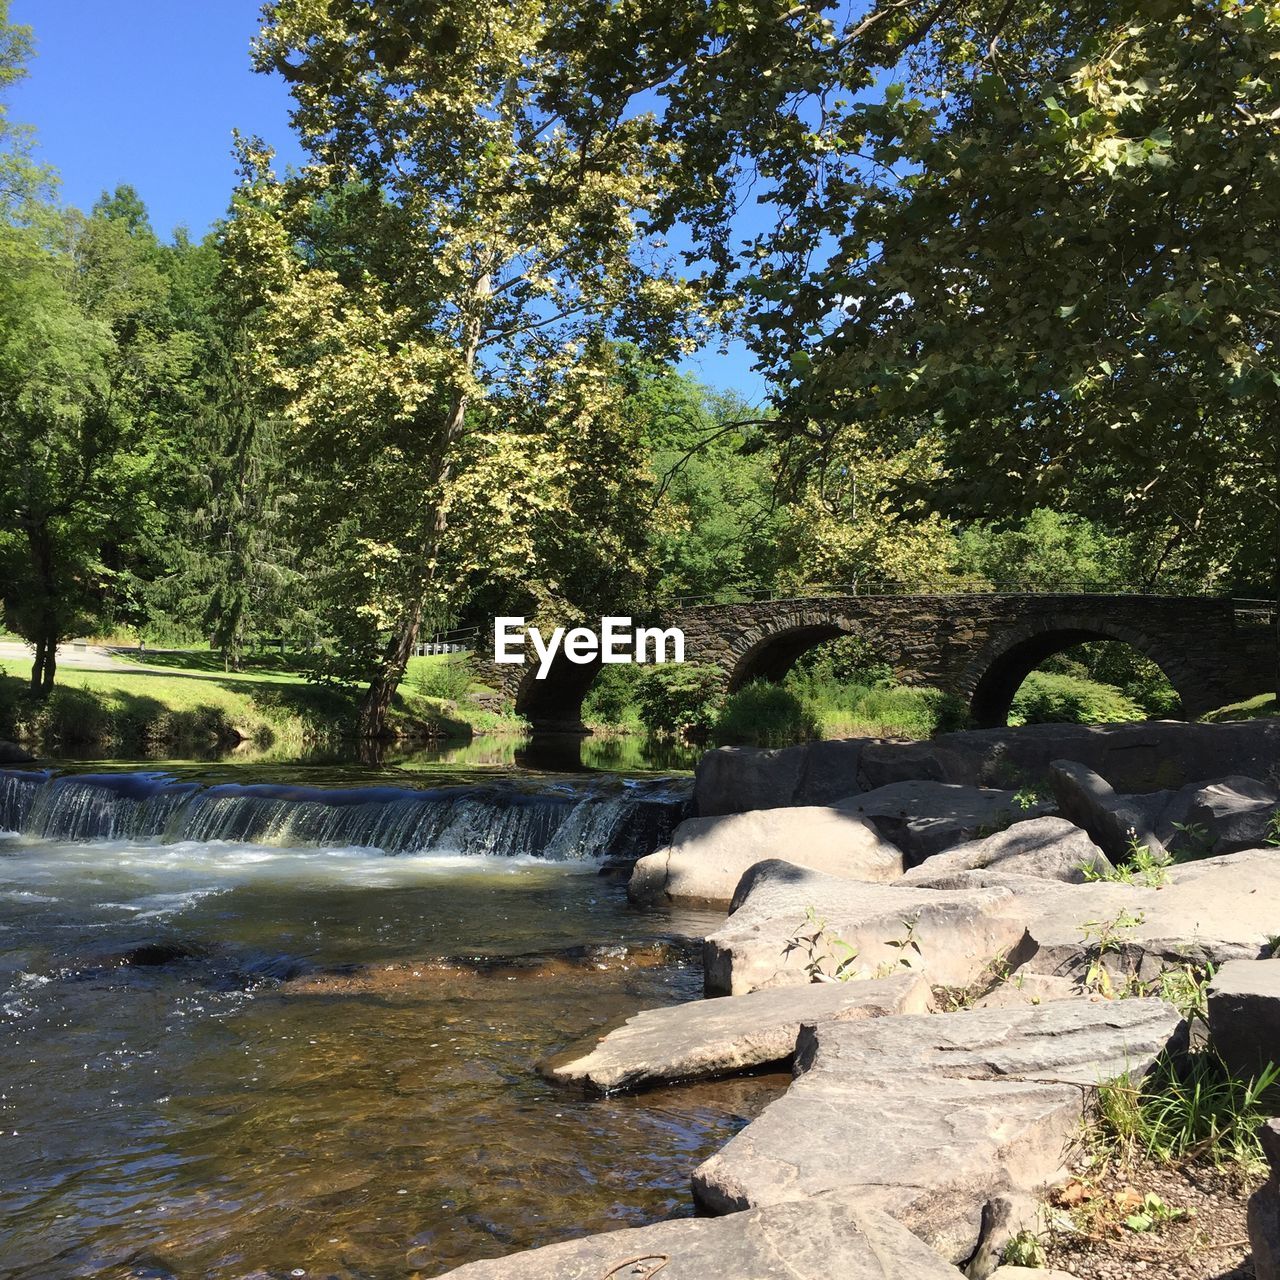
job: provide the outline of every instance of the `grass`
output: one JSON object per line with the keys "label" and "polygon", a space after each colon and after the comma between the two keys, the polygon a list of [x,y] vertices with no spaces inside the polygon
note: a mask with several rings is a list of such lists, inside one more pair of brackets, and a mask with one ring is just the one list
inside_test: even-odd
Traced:
{"label": "grass", "polygon": [[[63,666],[50,699],[39,703],[26,694],[27,662],[0,660],[0,734],[40,748],[92,746],[126,750],[251,743],[259,747],[285,746],[298,748],[339,741],[354,735],[356,699],[349,692],[308,683],[299,668],[300,660],[265,654],[247,661],[240,672],[223,672],[219,655],[196,651],[147,655],[148,670],[89,670]],[[474,733],[518,727],[518,723],[475,704],[427,694],[422,687],[449,658],[416,658],[392,706],[390,726],[396,737],[466,740]]]}
{"label": "grass", "polygon": [[1087,1135],[1088,1146],[1102,1161],[1117,1160],[1127,1163],[1140,1154],[1163,1165],[1192,1160],[1207,1160],[1220,1167],[1226,1164],[1260,1165],[1264,1158],[1256,1133],[1271,1111],[1263,1100],[1280,1078],[1280,1070],[1270,1064],[1255,1080],[1236,1079],[1219,1056],[1209,1048],[1179,1056],[1164,1055],[1144,1080],[1128,1074],[1099,1087]]}
{"label": "grass", "polygon": [[1215,723],[1238,721],[1275,716],[1280,713],[1274,693],[1265,693],[1250,699],[1228,705],[1207,713],[1199,718],[1202,722]]}

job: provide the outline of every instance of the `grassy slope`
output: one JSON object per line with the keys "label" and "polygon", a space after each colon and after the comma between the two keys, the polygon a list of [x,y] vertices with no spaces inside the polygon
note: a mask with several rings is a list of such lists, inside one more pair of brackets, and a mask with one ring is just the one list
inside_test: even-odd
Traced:
{"label": "grassy slope", "polygon": [[1254,698],[1220,708],[1199,718],[1207,722],[1218,722],[1235,721],[1274,716],[1280,713],[1274,693],[1260,694]]}
{"label": "grassy slope", "polygon": [[[24,695],[28,663],[0,660],[0,734],[39,745],[96,745],[123,748],[190,745],[247,740],[261,746],[301,746],[349,737],[354,723],[354,698],[342,691],[310,684],[293,664],[274,655],[253,660],[244,671],[224,673],[215,654],[197,653],[147,655],[147,663],[157,671],[98,671],[63,667],[53,695],[46,704],[33,703]],[[416,692],[415,677],[426,665],[443,659],[414,659],[409,678],[399,690],[390,721],[396,734],[409,738],[439,737],[466,740],[474,729],[494,730],[507,724],[501,717],[465,702],[457,705]]]}

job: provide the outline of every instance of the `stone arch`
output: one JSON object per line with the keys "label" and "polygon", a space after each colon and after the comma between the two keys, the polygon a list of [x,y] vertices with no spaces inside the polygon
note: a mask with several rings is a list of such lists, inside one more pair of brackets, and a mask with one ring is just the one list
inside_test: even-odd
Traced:
{"label": "stone arch", "polygon": [[744,628],[735,637],[728,656],[727,691],[731,693],[753,680],[760,679],[776,682],[783,678],[802,654],[822,643],[844,636],[862,636],[865,632],[864,619],[851,617],[845,611],[808,607],[770,615],[767,621]]}
{"label": "stone arch", "polygon": [[537,679],[538,665],[532,659],[519,671],[523,672],[515,691],[515,710],[535,727],[547,731],[582,732],[582,702],[603,666],[599,660],[581,664],[570,662],[561,651],[557,653],[544,679]]}
{"label": "stone arch", "polygon": [[1006,726],[1011,702],[1027,676],[1049,657],[1087,641],[1117,641],[1128,645],[1158,665],[1188,710],[1195,708],[1197,680],[1178,655],[1167,647],[1164,639],[1139,629],[1090,616],[1062,614],[1002,630],[975,655],[958,681],[955,692],[968,701],[974,723],[981,728]]}

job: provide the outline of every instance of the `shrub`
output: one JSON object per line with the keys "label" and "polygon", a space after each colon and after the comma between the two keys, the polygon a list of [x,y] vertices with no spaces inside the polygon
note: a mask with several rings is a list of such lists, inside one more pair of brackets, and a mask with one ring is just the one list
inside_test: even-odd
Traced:
{"label": "shrub", "polygon": [[1104,723],[1140,720],[1145,717],[1142,708],[1115,687],[1070,675],[1037,671],[1031,673],[1015,695],[1009,718],[1010,724],[1031,723]]}
{"label": "shrub", "polygon": [[688,663],[661,665],[649,669],[637,683],[637,701],[640,721],[651,733],[700,734],[708,732],[715,721],[720,685],[720,671],[714,667]]}
{"label": "shrub", "polygon": [[465,699],[472,683],[472,673],[469,659],[464,655],[459,656],[449,655],[422,665],[414,678],[414,688],[421,696],[455,702],[459,702]]}
{"label": "shrub", "polygon": [[631,726],[639,723],[638,686],[641,674],[635,665],[616,664],[602,666],[583,702],[582,713],[584,721],[589,724],[616,726]]}
{"label": "shrub", "polygon": [[781,746],[818,736],[818,723],[810,707],[789,688],[765,681],[756,681],[745,686],[727,698],[716,719],[712,733],[717,742],[728,744],[745,744],[765,746]]}

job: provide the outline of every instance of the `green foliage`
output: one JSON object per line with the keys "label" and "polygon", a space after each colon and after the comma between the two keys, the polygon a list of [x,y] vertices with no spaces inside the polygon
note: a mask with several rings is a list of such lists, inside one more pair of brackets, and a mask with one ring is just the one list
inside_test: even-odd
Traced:
{"label": "green foliage", "polygon": [[635,665],[613,664],[602,666],[584,700],[582,712],[584,723],[612,728],[640,728],[640,719],[637,701],[639,684],[643,677],[643,671]]}
{"label": "green foliage", "polygon": [[1122,909],[1114,918],[1084,922],[1080,926],[1081,938],[1089,959],[1083,985],[1109,999],[1123,993],[1115,987],[1107,962],[1108,956],[1122,952],[1132,931],[1143,923],[1145,918],[1142,913],[1132,913]]}
{"label": "green foliage", "polygon": [[1001,1262],[1008,1265],[1032,1269],[1040,1269],[1047,1266],[1048,1257],[1043,1243],[1033,1232],[1023,1229],[1011,1236],[1001,1254]]}
{"label": "green foliage", "polygon": [[419,665],[413,679],[414,688],[422,696],[458,703],[465,700],[473,681],[470,659],[465,655],[448,655]]}
{"label": "green foliage", "polygon": [[809,707],[789,688],[766,681],[755,681],[734,692],[723,702],[712,728],[712,738],[720,744],[746,744],[762,746],[784,746],[818,736],[818,724]]}
{"label": "green foliage", "polygon": [[638,684],[637,699],[640,722],[650,733],[699,735],[707,733],[715,723],[721,675],[717,668],[691,663],[654,666],[646,671]]}
{"label": "green foliage", "polygon": [[1139,885],[1152,888],[1160,888],[1168,884],[1168,871],[1174,860],[1165,852],[1156,853],[1145,844],[1141,844],[1134,838],[1130,838],[1127,861],[1109,869],[1103,869],[1093,861],[1084,861],[1078,864],[1086,882],[1104,881]]}
{"label": "green foliage", "polygon": [[805,919],[785,943],[782,954],[784,959],[794,952],[803,952],[804,968],[810,982],[848,981],[856,976],[857,949],[829,931],[825,919],[818,916],[813,907],[807,907]]}
{"label": "green foliage", "polygon": [[957,564],[963,576],[981,578],[1010,590],[1029,585],[1036,589],[1098,590],[1127,585],[1133,575],[1133,555],[1128,538],[1111,535],[1083,517],[1047,508],[1034,508],[1020,521],[1002,529],[986,524],[970,525],[960,534],[957,545]]}
{"label": "green foliage", "polygon": [[1213,1161],[1216,1166],[1233,1163],[1257,1166],[1263,1158],[1256,1132],[1270,1113],[1265,1098],[1280,1079],[1280,1070],[1270,1064],[1255,1080],[1238,1080],[1214,1051],[1205,1049],[1180,1057],[1166,1054],[1144,1080],[1128,1074],[1100,1086],[1089,1130],[1090,1143],[1098,1155],[1128,1161],[1138,1154],[1165,1164],[1189,1158]]}
{"label": "green foliage", "polygon": [[1144,719],[1143,709],[1117,689],[1075,676],[1055,674],[1045,671],[1032,671],[1014,697],[1009,718],[1011,724],[1060,722],[1090,724],[1131,721]]}

